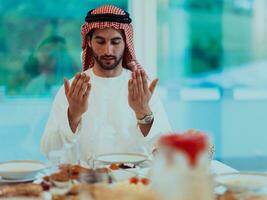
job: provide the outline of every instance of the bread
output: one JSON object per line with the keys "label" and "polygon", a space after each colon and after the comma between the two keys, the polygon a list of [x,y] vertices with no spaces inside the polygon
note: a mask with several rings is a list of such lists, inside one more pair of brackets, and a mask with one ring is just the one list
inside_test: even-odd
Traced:
{"label": "bread", "polygon": [[41,185],[30,183],[23,183],[25,184],[11,185],[0,186],[0,195],[1,199],[3,197],[38,197],[42,195],[43,190]]}

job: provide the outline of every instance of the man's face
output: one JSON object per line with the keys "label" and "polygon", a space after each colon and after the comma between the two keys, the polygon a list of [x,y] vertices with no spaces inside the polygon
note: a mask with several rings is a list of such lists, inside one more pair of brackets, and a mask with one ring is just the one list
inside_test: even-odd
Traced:
{"label": "man's face", "polygon": [[103,29],[98,29],[94,30],[91,40],[89,37],[88,43],[92,50],[95,61],[98,66],[105,70],[111,70],[115,68],[120,65],[121,65],[124,52],[125,48],[125,44],[122,31],[111,28],[107,28]]}

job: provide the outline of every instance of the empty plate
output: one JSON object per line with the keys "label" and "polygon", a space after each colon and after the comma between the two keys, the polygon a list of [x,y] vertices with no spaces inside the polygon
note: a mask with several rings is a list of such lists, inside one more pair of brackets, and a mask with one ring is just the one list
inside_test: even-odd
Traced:
{"label": "empty plate", "polygon": [[0,175],[2,178],[2,180],[10,179],[15,180],[25,180],[29,181],[29,179],[33,179],[36,175],[39,172],[46,168],[45,164],[42,163],[38,161],[22,160],[18,160],[14,161],[0,162]]}
{"label": "empty plate", "polygon": [[135,165],[140,163],[143,162],[149,158],[145,155],[136,153],[111,153],[109,154],[103,154],[99,155],[94,159],[97,161],[101,162],[105,164],[117,164],[128,163],[135,164]]}

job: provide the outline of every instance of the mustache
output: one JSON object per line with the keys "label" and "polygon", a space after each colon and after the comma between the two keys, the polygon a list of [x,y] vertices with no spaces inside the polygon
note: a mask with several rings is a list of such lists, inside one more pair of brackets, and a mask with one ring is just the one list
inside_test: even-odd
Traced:
{"label": "mustache", "polygon": [[99,57],[101,58],[99,59],[116,59],[116,56],[108,55],[104,55]]}

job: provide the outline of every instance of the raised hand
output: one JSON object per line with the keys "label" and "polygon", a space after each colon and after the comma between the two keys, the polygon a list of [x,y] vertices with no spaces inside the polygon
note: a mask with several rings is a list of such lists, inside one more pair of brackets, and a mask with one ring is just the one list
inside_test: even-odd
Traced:
{"label": "raised hand", "polygon": [[68,114],[70,125],[72,130],[75,131],[83,113],[87,111],[88,107],[88,99],[90,92],[91,88],[91,84],[89,83],[90,77],[88,76],[84,73],[77,73],[71,85],[71,87],[67,78],[64,78],[64,82],[65,94],[69,104],[68,110]]}
{"label": "raised hand", "polygon": [[150,114],[151,112],[149,105],[149,101],[154,91],[158,81],[158,79],[154,79],[151,83],[149,87],[148,85],[147,76],[144,70],[139,69],[132,73],[132,78],[129,80],[128,85],[128,100],[129,106],[133,109],[135,113],[137,118],[140,119],[144,117],[146,115]]}

